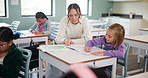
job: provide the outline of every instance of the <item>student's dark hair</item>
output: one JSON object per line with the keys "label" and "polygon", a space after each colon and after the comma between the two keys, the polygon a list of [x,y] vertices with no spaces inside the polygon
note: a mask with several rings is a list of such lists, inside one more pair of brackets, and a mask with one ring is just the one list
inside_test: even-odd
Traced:
{"label": "student's dark hair", "polygon": [[10,28],[6,27],[0,27],[0,41],[4,42],[8,42],[14,39],[20,38],[18,37],[21,35],[17,34],[13,34],[12,30]]}
{"label": "student's dark hair", "polygon": [[42,18],[42,19],[46,18],[48,20],[47,16],[42,12],[37,12],[35,16],[37,18]]}
{"label": "student's dark hair", "polygon": [[[95,74],[97,77],[98,78],[110,78],[110,75],[106,72],[104,68],[97,68],[99,69],[90,68]],[[78,78],[78,77],[74,72],[70,71],[69,72],[65,74],[60,78]],[[85,71],[84,70],[84,72],[85,72]]]}
{"label": "student's dark hair", "polygon": [[71,9],[75,9],[77,13],[81,15],[81,11],[79,5],[75,3],[71,4],[70,4],[67,9],[68,11],[68,15]]}

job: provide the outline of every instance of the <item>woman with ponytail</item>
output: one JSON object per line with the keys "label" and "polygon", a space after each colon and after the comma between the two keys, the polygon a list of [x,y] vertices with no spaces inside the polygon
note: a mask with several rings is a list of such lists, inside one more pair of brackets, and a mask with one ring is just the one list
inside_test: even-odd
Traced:
{"label": "woman with ponytail", "polygon": [[23,64],[23,60],[22,53],[16,46],[13,42],[13,39],[15,39],[19,38],[19,35],[17,34],[13,34],[12,30],[10,28],[4,27],[0,27],[0,78],[17,78],[18,74],[19,74],[21,67]]}

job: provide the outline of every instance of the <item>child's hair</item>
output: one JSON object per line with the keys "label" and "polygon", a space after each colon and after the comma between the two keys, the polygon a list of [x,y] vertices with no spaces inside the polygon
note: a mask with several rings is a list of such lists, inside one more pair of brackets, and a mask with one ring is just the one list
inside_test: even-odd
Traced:
{"label": "child's hair", "polygon": [[81,64],[77,64],[77,65],[72,66],[74,65],[70,66],[71,67],[70,71],[62,76],[61,78],[110,78],[109,74],[104,70],[106,69],[100,68],[97,69],[91,68]]}
{"label": "child's hair", "polygon": [[[75,3],[69,5],[67,11],[68,9],[68,15],[71,9],[75,9],[77,13],[81,15],[81,11],[79,5]],[[69,18],[69,15],[68,16]]]}
{"label": "child's hair", "polygon": [[6,27],[0,27],[0,41],[4,42],[8,42],[14,39],[20,38],[18,37],[21,35],[17,34],[13,34],[12,30],[10,28]]}
{"label": "child's hair", "polygon": [[42,19],[46,18],[48,20],[47,16],[42,12],[37,12],[35,16],[37,18],[42,18]]}
{"label": "child's hair", "polygon": [[113,47],[117,47],[118,46],[124,41],[125,31],[123,26],[119,24],[115,23],[116,24],[112,24],[111,27],[110,25],[108,29],[114,30],[115,32],[115,36],[114,39],[115,37],[114,42],[115,46]]}

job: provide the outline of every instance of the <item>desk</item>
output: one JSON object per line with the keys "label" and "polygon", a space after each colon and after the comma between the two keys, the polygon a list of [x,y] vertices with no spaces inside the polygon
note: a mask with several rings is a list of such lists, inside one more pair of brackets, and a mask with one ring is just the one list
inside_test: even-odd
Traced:
{"label": "desk", "polygon": [[45,41],[46,46],[48,43],[48,36],[50,35],[45,34],[41,35],[37,35],[33,34],[30,32],[28,31],[30,30],[22,30],[20,31],[16,31],[22,33],[19,39],[14,40],[14,43],[17,44],[26,43],[30,43],[31,40],[33,40],[33,42],[38,42]]}
{"label": "desk", "polygon": [[106,34],[106,29],[94,28],[92,28],[91,31],[91,35],[94,36],[101,36]]}
{"label": "desk", "polygon": [[141,35],[145,35],[148,34],[148,28],[140,28],[139,30]]}
{"label": "desk", "polygon": [[10,24],[4,23],[0,23],[0,27],[12,27]]}
{"label": "desk", "polygon": [[[128,43],[131,47],[134,47],[146,50],[148,50],[148,35],[139,35],[137,36],[129,36],[125,37],[125,38],[124,42]],[[138,72],[142,70],[142,69],[134,71],[129,71],[128,74]]]}
{"label": "desk", "polygon": [[144,72],[146,73],[143,73],[131,76],[125,78],[148,78],[148,72]]}
{"label": "desk", "polygon": [[104,25],[108,23],[106,21],[94,20],[89,20],[91,26],[93,26]]}
{"label": "desk", "polygon": [[[41,48],[39,48],[40,52],[39,53],[39,78],[42,78],[42,60],[45,61],[48,66],[47,62],[48,63],[50,63],[50,64],[64,72],[67,72],[69,70],[69,66],[74,63],[82,63],[86,65],[94,68],[98,68],[112,65],[112,78],[115,78],[116,74],[116,59],[117,61],[116,57],[102,56],[100,56],[86,55],[79,52],[77,52],[73,50],[69,49],[65,51],[60,50],[59,52],[43,52]],[[45,70],[46,74],[46,78],[47,78],[48,74],[47,76],[48,73],[47,70]]]}

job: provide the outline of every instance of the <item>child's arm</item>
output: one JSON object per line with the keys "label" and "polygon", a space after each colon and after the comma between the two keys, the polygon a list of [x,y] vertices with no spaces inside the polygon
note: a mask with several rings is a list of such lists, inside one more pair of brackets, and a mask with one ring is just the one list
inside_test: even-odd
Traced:
{"label": "child's arm", "polygon": [[90,52],[90,47],[86,46],[85,45],[84,51],[86,52]]}
{"label": "child's arm", "polygon": [[123,42],[122,44],[118,46],[115,50],[108,50],[104,51],[104,56],[111,56],[120,57],[124,57],[125,52],[125,48]]}

